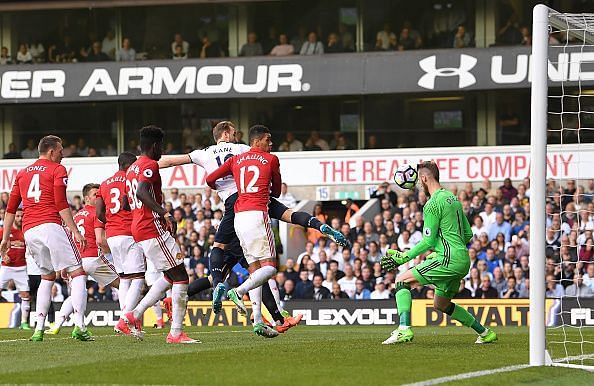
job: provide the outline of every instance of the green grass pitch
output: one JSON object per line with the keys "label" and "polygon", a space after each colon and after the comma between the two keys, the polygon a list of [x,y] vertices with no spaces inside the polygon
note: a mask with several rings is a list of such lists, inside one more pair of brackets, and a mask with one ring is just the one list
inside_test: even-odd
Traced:
{"label": "green grass pitch", "polygon": [[[68,338],[70,330],[65,328],[59,336],[46,336],[44,342],[28,342],[29,332],[14,330],[0,330],[0,348],[2,355],[0,370],[0,383],[121,384],[194,384],[217,385],[390,385],[417,382],[450,375],[528,363],[528,329],[515,327],[498,328],[499,342],[491,345],[474,345],[475,335],[468,329],[459,327],[415,328],[415,339],[411,344],[384,346],[380,344],[389,334],[394,326],[368,327],[314,327],[300,326],[274,339],[266,339],[254,335],[249,328],[227,327],[206,328],[187,328],[188,335],[201,339],[203,343],[198,345],[166,345],[164,330],[147,330],[145,341],[139,342],[130,337],[116,336],[110,328],[93,329],[96,342],[78,342]],[[506,385],[522,384],[579,385],[594,384],[594,375],[585,371],[561,368],[531,368],[512,372],[455,382],[455,384]]]}

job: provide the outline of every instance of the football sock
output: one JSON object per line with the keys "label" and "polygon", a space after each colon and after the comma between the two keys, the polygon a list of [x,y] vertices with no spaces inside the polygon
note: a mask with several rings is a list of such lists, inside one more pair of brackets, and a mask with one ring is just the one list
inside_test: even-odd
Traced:
{"label": "football sock", "polygon": [[276,303],[277,307],[281,313],[284,311],[280,301],[280,295],[277,283],[274,276],[268,280],[268,284],[270,288],[272,294]]}
{"label": "football sock", "polygon": [[67,318],[72,314],[73,314],[74,310],[72,303],[72,296],[69,297],[63,302],[61,308],[55,321],[55,327],[60,328]]}
{"label": "football sock", "polygon": [[276,268],[272,266],[265,266],[258,268],[255,272],[251,273],[247,280],[239,286],[236,290],[237,294],[241,296],[245,295],[249,290],[253,289],[262,285],[270,278],[276,273]]}
{"label": "football sock", "polygon": [[483,326],[466,310],[455,303],[451,303],[445,313],[449,315],[454,319],[458,321],[465,326],[470,327],[478,334],[483,334],[486,330],[484,326]]}
{"label": "football sock", "polygon": [[141,317],[148,308],[152,306],[161,299],[166,291],[171,288],[171,285],[163,276],[154,282],[149,291],[133,310],[134,317],[137,318]]}
{"label": "football sock", "polygon": [[51,293],[54,282],[49,280],[41,279],[41,281],[38,288],[36,302],[36,330],[44,330],[45,324],[45,320],[51,301]]}
{"label": "football sock", "polygon": [[118,289],[118,298],[120,309],[123,313],[125,313],[126,305],[126,298],[128,290],[131,284],[131,279],[124,278],[120,277],[120,281]]}
{"label": "football sock", "polygon": [[84,319],[87,303],[87,290],[86,285],[87,279],[87,275],[80,275],[71,279],[71,292],[72,304],[74,311],[73,315],[73,319],[75,326],[79,327],[83,331],[87,330],[84,323]]}
{"label": "football sock", "polygon": [[224,252],[224,250],[218,247],[214,247],[211,252],[209,259],[210,269],[210,273],[212,277],[212,284],[213,288],[223,281]]}
{"label": "football sock", "polygon": [[205,277],[198,279],[189,284],[188,291],[188,297],[192,297],[195,295],[199,294],[199,293],[212,287],[212,285],[208,277]]}
{"label": "football sock", "polygon": [[312,216],[308,213],[304,212],[293,212],[291,215],[291,223],[303,226],[304,227],[308,227],[313,228],[319,230],[322,224],[317,218]]}
{"label": "football sock", "polygon": [[136,306],[141,298],[141,294],[144,284],[144,278],[131,279],[130,282],[129,287],[126,294],[124,309],[127,310],[133,310]]}
{"label": "football sock", "polygon": [[187,292],[188,284],[174,283],[172,289],[172,317],[170,333],[175,337],[179,336],[182,331],[182,327],[186,311],[187,300],[188,298]]}
{"label": "football sock", "polygon": [[412,298],[410,289],[410,285],[407,283],[398,282],[396,285],[396,301],[397,309],[399,316],[399,326],[407,328],[411,326],[411,314]]}
{"label": "football sock", "polygon": [[29,321],[30,307],[30,298],[21,298],[21,323],[28,323]]}
{"label": "football sock", "polygon": [[262,301],[273,318],[274,320],[280,324],[284,324],[284,318],[281,313],[278,307],[274,296],[270,286],[269,285],[270,281],[275,279],[271,279],[262,286]]}
{"label": "football sock", "polygon": [[252,305],[252,314],[254,319],[253,323],[255,324],[263,322],[261,309],[262,295],[262,286],[257,287],[249,290],[249,294]]}
{"label": "football sock", "polygon": [[161,306],[160,301],[157,301],[152,307],[155,314],[157,320],[162,319],[163,319],[163,311]]}

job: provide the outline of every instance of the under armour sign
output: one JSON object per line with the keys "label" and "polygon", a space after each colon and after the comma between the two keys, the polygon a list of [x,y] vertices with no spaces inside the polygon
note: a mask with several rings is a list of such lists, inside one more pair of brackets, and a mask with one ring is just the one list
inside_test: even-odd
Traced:
{"label": "under armour sign", "polygon": [[437,77],[447,77],[458,76],[458,88],[464,88],[470,86],[476,83],[476,77],[470,72],[475,66],[478,60],[474,57],[469,55],[461,54],[460,57],[460,64],[458,68],[452,67],[447,67],[437,68],[436,65],[437,56],[433,55],[419,61],[419,65],[425,73],[418,81],[418,85],[424,88],[432,90],[435,88],[435,82]]}

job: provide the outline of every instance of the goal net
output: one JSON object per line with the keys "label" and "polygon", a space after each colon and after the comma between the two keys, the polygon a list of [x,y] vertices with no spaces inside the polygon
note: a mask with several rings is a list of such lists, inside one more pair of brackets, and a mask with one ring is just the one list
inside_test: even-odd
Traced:
{"label": "goal net", "polygon": [[[539,4],[534,8],[532,61],[531,206],[531,303],[530,360],[532,365],[552,365],[581,368],[594,371],[594,221],[593,181],[594,170],[594,14],[573,14],[557,12]],[[559,156],[567,161],[565,170],[548,170],[547,158]]]}

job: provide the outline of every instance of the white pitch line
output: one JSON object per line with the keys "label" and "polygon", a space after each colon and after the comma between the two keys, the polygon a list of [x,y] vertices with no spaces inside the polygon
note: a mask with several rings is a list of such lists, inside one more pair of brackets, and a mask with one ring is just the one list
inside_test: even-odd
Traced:
{"label": "white pitch line", "polygon": [[458,380],[467,379],[489,375],[499,373],[509,372],[518,370],[530,367],[530,365],[525,364],[523,365],[516,365],[493,369],[488,370],[484,370],[466,373],[432,379],[428,380],[404,385],[405,386],[426,386],[439,384]]}

